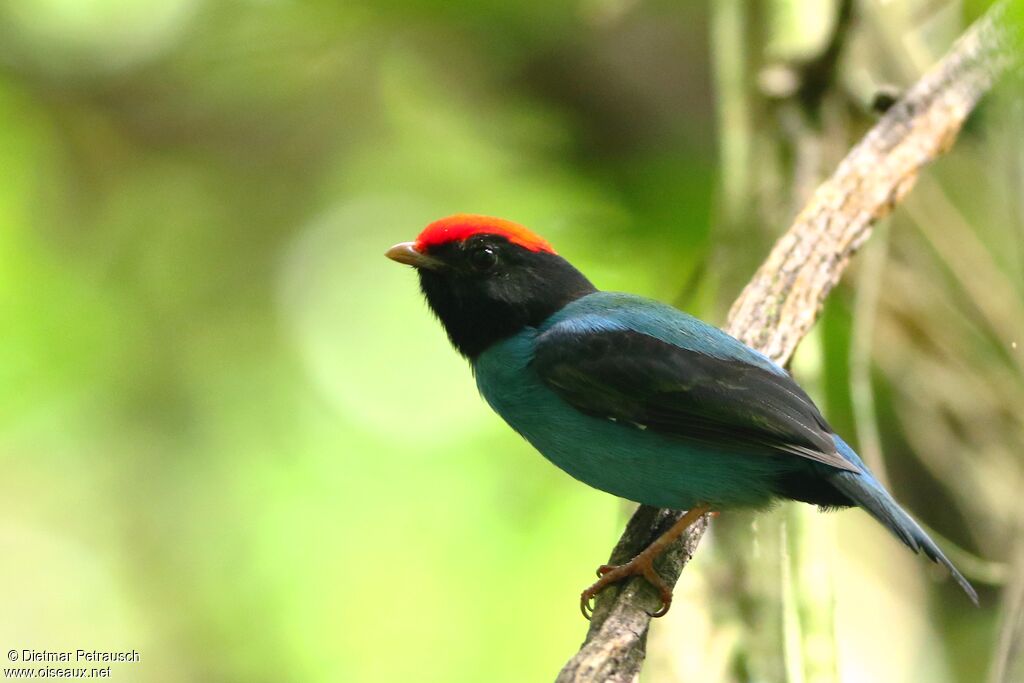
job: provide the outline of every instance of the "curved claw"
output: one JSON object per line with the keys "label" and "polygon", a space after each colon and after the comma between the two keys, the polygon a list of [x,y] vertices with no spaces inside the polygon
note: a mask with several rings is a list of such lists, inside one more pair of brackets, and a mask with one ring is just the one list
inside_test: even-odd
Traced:
{"label": "curved claw", "polygon": [[580,594],[580,609],[583,613],[583,617],[589,622],[594,616],[594,601],[597,597],[597,593],[592,592],[593,586]]}
{"label": "curved claw", "polygon": [[584,591],[581,595],[580,607],[584,618],[590,621],[593,615],[593,607],[591,603],[593,596],[588,595],[588,591]]}
{"label": "curved claw", "polygon": [[667,598],[662,594],[662,607],[654,612],[646,612],[652,618],[659,618],[665,616],[668,612],[671,606],[672,600],[672,596],[670,592]]}
{"label": "curved claw", "polygon": [[592,619],[595,607],[594,602],[597,596],[607,587],[619,579],[611,577],[605,577],[610,573],[620,567],[602,565],[598,570],[599,580],[590,586],[581,593],[580,602],[581,611],[583,615],[588,621]]}
{"label": "curved claw", "polygon": [[652,564],[643,568],[643,576],[652,586],[658,590],[662,602],[662,606],[656,611],[647,613],[653,618],[659,618],[666,615],[671,606],[673,597],[673,592],[655,570]]}

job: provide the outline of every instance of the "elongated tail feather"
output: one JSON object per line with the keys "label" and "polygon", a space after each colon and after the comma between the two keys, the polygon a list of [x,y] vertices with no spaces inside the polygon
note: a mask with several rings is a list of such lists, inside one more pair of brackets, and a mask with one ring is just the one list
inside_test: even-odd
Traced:
{"label": "elongated tail feather", "polygon": [[862,469],[862,473],[837,472],[829,476],[830,483],[871,515],[916,553],[922,552],[933,561],[946,567],[954,579],[974,603],[978,604],[977,593],[973,587],[924,531],[899,505],[874,477],[853,450],[839,438],[835,437],[837,448],[842,455]]}

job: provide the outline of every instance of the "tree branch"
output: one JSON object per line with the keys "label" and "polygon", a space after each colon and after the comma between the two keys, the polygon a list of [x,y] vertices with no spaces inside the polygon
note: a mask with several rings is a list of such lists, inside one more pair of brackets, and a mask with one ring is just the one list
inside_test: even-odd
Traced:
{"label": "tree branch", "polygon": [[[820,185],[790,228],[779,240],[732,307],[725,330],[784,365],[801,339],[806,335],[855,251],[869,238],[874,224],[892,211],[914,184],[921,169],[952,146],[967,116],[1000,75],[1020,63],[1021,0],[1000,0],[956,42],[946,56],[918,81],[852,149],[830,178]],[[606,591],[599,597],[584,645],[559,673],[558,683],[601,681],[631,683],[637,678],[644,659],[650,612],[660,607],[656,592],[643,579],[636,579]],[[609,561],[614,564],[628,561],[682,513],[641,506],[630,520]],[[658,568],[663,578],[672,586],[695,551],[709,521],[704,517],[662,557]]]}

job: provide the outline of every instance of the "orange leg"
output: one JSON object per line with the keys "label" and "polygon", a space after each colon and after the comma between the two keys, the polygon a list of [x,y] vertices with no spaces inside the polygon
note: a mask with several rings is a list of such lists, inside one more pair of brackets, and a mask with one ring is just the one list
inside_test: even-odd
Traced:
{"label": "orange leg", "polygon": [[610,585],[632,576],[642,576],[659,591],[662,601],[662,607],[650,616],[657,617],[664,616],[670,608],[673,596],[672,591],[655,571],[653,563],[655,558],[702,516],[711,510],[708,505],[698,505],[687,512],[665,532],[629,562],[622,565],[602,565],[596,570],[600,579],[581,593],[581,612],[589,620],[592,614],[591,600]]}

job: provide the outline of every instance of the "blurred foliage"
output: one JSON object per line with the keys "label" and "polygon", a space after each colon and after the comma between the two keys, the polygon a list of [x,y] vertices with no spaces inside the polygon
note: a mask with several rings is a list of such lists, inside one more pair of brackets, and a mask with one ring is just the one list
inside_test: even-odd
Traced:
{"label": "blurred foliage", "polygon": [[[981,4],[862,1],[817,130],[792,126],[792,108],[759,89],[762,68],[805,58],[827,42],[833,2],[685,3],[591,0],[566,3],[195,0],[0,0],[0,305],[5,323],[0,349],[0,642],[19,649],[136,648],[143,662],[112,674],[139,681],[516,681],[549,679],[583,636],[575,599],[617,536],[625,510],[615,499],[579,485],[544,462],[480,403],[470,375],[420,301],[413,275],[382,258],[383,249],[444,214],[466,211],[506,216],[536,228],[604,288],[625,289],[673,302],[716,323],[799,202],[792,146],[817,139],[815,176],[826,171],[872,120],[863,105],[880,83],[908,84],[945,49]],[[1016,83],[986,105],[963,138],[892,221],[868,358],[882,450],[894,491],[923,521],[1004,573],[1020,537],[1024,280],[1021,105]],[[722,522],[679,585],[677,607],[655,630],[648,680],[750,680],[748,653],[760,648],[793,678],[799,668],[749,626],[752,612],[786,627],[788,648],[832,637],[838,663],[808,667],[808,680],[978,681],[997,645],[999,578],[975,611],[859,511],[824,517],[807,508],[775,537],[740,515]],[[842,433],[859,434],[849,387],[858,275],[837,292],[796,366]],[[805,548],[789,569],[758,558],[772,544]],[[792,591],[794,581],[817,587],[811,604]]]}

